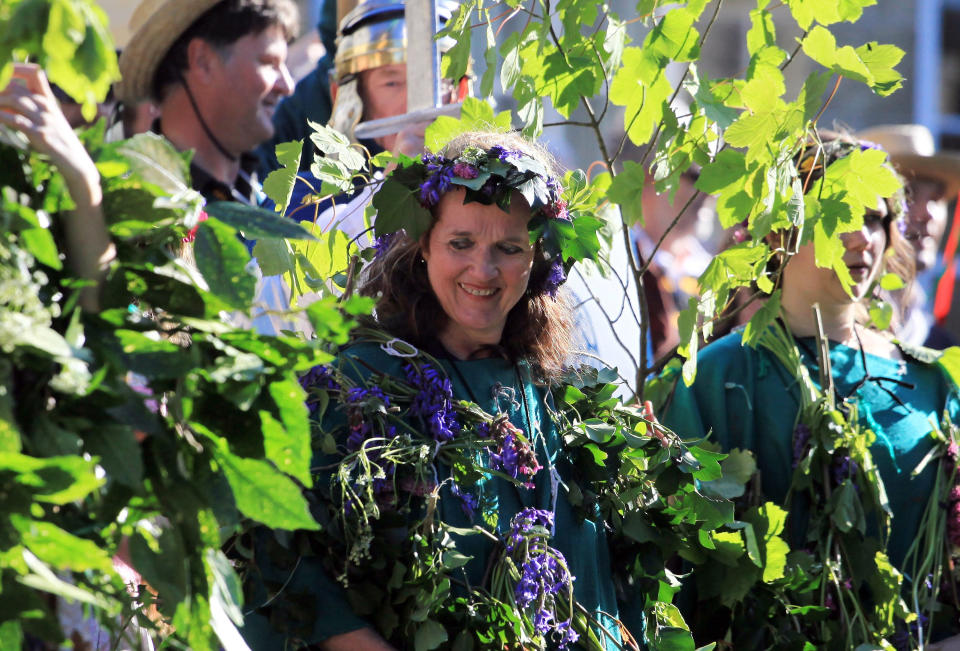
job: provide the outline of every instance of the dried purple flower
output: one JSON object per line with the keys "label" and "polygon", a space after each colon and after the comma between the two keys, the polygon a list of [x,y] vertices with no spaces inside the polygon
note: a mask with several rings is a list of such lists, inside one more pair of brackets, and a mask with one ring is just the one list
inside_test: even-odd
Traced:
{"label": "dried purple flower", "polygon": [[[504,415],[490,424],[490,434],[496,443],[496,448],[489,453],[490,465],[492,469],[501,471],[515,479],[523,475],[531,479],[541,468],[535,452],[520,430],[513,425]],[[528,481],[523,484],[528,488],[533,488],[533,483]]]}
{"label": "dried purple flower", "polygon": [[479,175],[479,171],[474,165],[464,162],[457,162],[453,168],[453,174],[459,178],[468,179],[476,179]]}

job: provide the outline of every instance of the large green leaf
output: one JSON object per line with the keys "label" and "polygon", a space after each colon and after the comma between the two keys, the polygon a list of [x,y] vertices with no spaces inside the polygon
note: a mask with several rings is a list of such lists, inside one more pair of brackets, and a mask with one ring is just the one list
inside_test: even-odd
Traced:
{"label": "large green leaf", "polygon": [[87,459],[77,456],[63,456],[40,459],[12,452],[0,452],[0,470],[9,470],[15,473],[14,480],[32,492],[34,500],[45,503],[60,505],[82,499],[101,486],[105,482],[96,473],[96,459]]}
{"label": "large green leaf", "polygon": [[236,202],[218,201],[206,205],[205,210],[211,216],[243,233],[248,239],[271,238],[279,238],[311,240],[316,238],[295,221],[275,214],[265,209]]}
{"label": "large green leaf", "polygon": [[75,536],[49,522],[40,521],[18,515],[11,515],[10,522],[21,536],[21,543],[41,560],[59,570],[67,570],[79,572],[93,570],[104,573],[112,573],[112,561],[109,553],[96,542]]}
{"label": "large green leaf", "polygon": [[266,457],[280,469],[294,477],[307,487],[312,485],[310,469],[311,457],[311,442],[308,410],[305,404],[306,394],[298,382],[291,380],[273,381],[269,386],[269,392],[277,407],[280,417],[279,421],[268,411],[260,411]]}
{"label": "large green leaf", "polygon": [[276,156],[281,167],[271,172],[263,182],[262,189],[274,202],[276,213],[285,214],[291,198],[300,164],[303,146],[302,140],[278,144],[275,149]]}
{"label": "large green leaf", "polygon": [[425,133],[425,142],[427,149],[433,152],[437,152],[458,134],[485,128],[494,128],[509,129],[511,125],[511,116],[509,111],[502,111],[495,114],[490,103],[476,98],[469,97],[464,100],[459,117],[441,116],[428,126]]}
{"label": "large green leaf", "polygon": [[264,460],[238,457],[227,450],[224,444],[215,450],[215,457],[231,486],[238,509],[246,516],[270,527],[289,530],[318,530],[319,526],[310,514],[306,501],[299,487],[270,463]]}
{"label": "large green leaf", "polygon": [[255,278],[247,267],[250,257],[246,248],[237,237],[235,229],[215,220],[208,220],[200,225],[194,245],[194,254],[200,271],[216,299],[233,309],[244,309],[249,307],[254,297],[256,282]]}

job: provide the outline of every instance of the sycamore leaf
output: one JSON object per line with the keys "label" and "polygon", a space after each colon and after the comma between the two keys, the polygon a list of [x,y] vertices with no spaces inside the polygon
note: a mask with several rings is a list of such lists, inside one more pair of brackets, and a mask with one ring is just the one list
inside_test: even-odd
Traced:
{"label": "sycamore leaf", "polygon": [[783,106],[782,96],[786,90],[783,73],[777,66],[764,64],[755,67],[751,79],[741,88],[741,97],[746,107],[754,113],[768,113],[774,109]]}
{"label": "sycamore leaf", "polygon": [[668,59],[680,62],[695,60],[699,55],[699,33],[694,26],[697,16],[693,13],[684,8],[674,8],[669,11],[645,38],[643,49]]}
{"label": "sycamore leaf", "polygon": [[747,34],[747,44],[748,52],[751,56],[763,48],[772,46],[776,46],[776,30],[772,15],[767,9],[755,9],[750,12],[751,27]]}
{"label": "sycamore leaf", "polygon": [[[723,87],[718,84],[711,84],[705,74],[698,76],[695,68],[691,67],[691,73],[688,81],[684,83],[686,88],[694,98],[696,105],[708,119],[716,123],[721,129],[725,129],[736,120],[739,114],[737,110],[726,105],[723,100],[730,95],[729,87]],[[726,92],[721,97],[720,92],[722,87]]]}
{"label": "sycamore leaf", "polygon": [[[365,154],[355,147],[345,135],[330,127],[311,121],[307,121],[313,132],[309,138],[319,151],[336,160],[348,176],[352,177],[352,173],[362,169],[366,162]],[[321,160],[318,156],[314,162]]]}
{"label": "sycamore leaf", "polygon": [[899,89],[902,85],[903,77],[894,69],[904,55],[904,51],[893,45],[886,44],[882,45],[875,42],[870,42],[855,49],[857,55],[869,71],[872,78],[871,88],[879,95],[884,97]]}
{"label": "sycamore leaf", "polygon": [[608,197],[611,202],[620,205],[623,217],[627,225],[631,226],[637,223],[643,224],[642,203],[642,198],[645,182],[645,175],[643,166],[632,161],[625,161],[623,169],[612,181],[608,193]]}
{"label": "sycamore leaf", "polygon": [[275,149],[276,157],[281,167],[273,171],[267,176],[262,185],[263,191],[274,201],[276,213],[285,214],[290,201],[300,164],[303,146],[303,140],[277,144]]}
{"label": "sycamore leaf", "polygon": [[468,96],[464,101],[460,111],[459,119],[448,116],[441,116],[428,126],[425,132],[425,143],[428,150],[432,152],[438,152],[451,140],[456,136],[467,132],[485,128],[497,128],[508,130],[511,125],[511,116],[509,111],[494,112],[493,107],[486,101]]}
{"label": "sycamore leaf", "polygon": [[646,49],[632,47],[624,49],[623,58],[623,66],[615,74],[610,86],[609,98],[612,103],[625,107],[624,126],[632,143],[639,145],[645,144],[650,138],[656,125],[660,123],[664,114],[666,103],[674,90],[666,76],[662,60]]}

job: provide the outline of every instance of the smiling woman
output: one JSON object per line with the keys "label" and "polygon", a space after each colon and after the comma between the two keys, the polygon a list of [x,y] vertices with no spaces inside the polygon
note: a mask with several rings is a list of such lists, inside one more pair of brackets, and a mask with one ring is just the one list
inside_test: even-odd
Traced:
{"label": "smiling woman", "polygon": [[[320,469],[312,493],[324,531],[286,549],[262,540],[257,559],[287,558],[276,568],[258,562],[264,582],[248,595],[258,614],[248,619],[245,633],[253,648],[282,648],[285,643],[319,644],[328,649],[435,648],[445,641],[463,649],[565,648],[574,643],[592,651],[633,648],[643,629],[641,616],[626,622],[633,592],[616,590],[604,516],[568,492],[577,472],[558,429],[555,393],[570,355],[571,311],[560,286],[573,259],[564,257],[564,237],[572,237],[577,216],[569,214],[548,153],[514,133],[473,133],[459,137],[442,152],[397,168],[379,191],[377,256],[361,274],[359,293],[375,298],[375,316],[330,367],[318,367],[304,378],[318,422],[314,467]],[[384,235],[395,203],[404,203],[420,218],[397,224],[406,230]]]}

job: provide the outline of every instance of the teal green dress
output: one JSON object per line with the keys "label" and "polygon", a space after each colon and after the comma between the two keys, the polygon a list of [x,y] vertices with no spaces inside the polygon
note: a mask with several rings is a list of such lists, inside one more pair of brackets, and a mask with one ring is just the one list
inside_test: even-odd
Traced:
{"label": "teal green dress", "polygon": [[[551,544],[563,554],[574,577],[575,599],[588,610],[594,612],[610,631],[617,632],[619,627],[607,614],[617,618],[618,608],[605,532],[602,527],[577,515],[567,499],[562,482],[567,473],[560,458],[561,442],[547,412],[548,393],[544,387],[534,384],[525,363],[514,364],[498,357],[472,361],[440,360],[452,384],[455,399],[473,401],[490,414],[505,414],[536,443],[538,457],[543,469],[534,476],[533,489],[522,489],[496,477],[480,482],[481,499],[494,501],[498,506],[498,531],[508,531],[511,518],[524,507],[553,510],[555,515],[555,533]],[[274,568],[260,569],[274,575],[263,578],[275,586],[279,580],[285,583],[284,592],[301,594],[307,615],[291,633],[309,644],[370,625],[366,619],[347,600],[345,591],[326,574],[315,558],[303,556],[293,574]],[[355,375],[368,376],[375,370],[403,380],[405,359],[388,355],[376,344],[360,343],[351,346],[340,355],[339,363],[344,370],[355,369]],[[290,621],[290,613],[279,613],[268,607],[246,618],[244,635],[253,650],[283,648],[284,637],[270,626],[268,619]],[[465,536],[457,540],[457,550],[473,558],[465,567],[470,585],[481,585],[495,544],[482,536]],[[475,523],[462,511],[460,500],[448,490],[442,490],[438,509],[441,518],[455,527],[468,527]],[[264,602],[268,597],[263,591],[248,599],[248,608]],[[551,481],[550,464],[557,466],[559,483]],[[344,418],[332,405],[327,413],[332,418]],[[638,630],[630,627],[634,636],[640,639],[642,623],[637,623]]]}
{"label": "teal green dress", "polygon": [[[892,562],[899,568],[915,535],[934,484],[934,463],[914,478],[910,474],[934,445],[931,436],[945,408],[956,423],[959,402],[950,382],[936,364],[916,359],[927,356],[922,348],[913,357],[904,351],[904,362],[866,354],[865,364],[859,350],[831,342],[830,357],[838,395],[857,399],[861,424],[876,432],[876,440],[870,449],[885,485],[894,517],[888,551]],[[799,409],[798,382],[770,351],[741,346],[740,332],[735,332],[707,346],[699,355],[696,380],[690,388],[680,381],[662,422],[685,438],[709,435],[726,451],[735,448],[751,450],[756,457],[764,496],[783,505],[791,480],[793,459],[792,436]],[[814,339],[801,339],[797,349],[815,381],[818,376]],[[877,379],[863,381],[865,374]]]}

